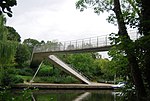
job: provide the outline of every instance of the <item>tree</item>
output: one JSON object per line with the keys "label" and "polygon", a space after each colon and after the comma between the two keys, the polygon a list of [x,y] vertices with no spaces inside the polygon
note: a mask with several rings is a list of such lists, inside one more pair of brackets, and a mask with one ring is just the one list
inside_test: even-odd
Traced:
{"label": "tree", "polygon": [[29,63],[27,62],[29,62],[31,58],[31,54],[28,47],[26,46],[28,45],[23,44],[19,44],[17,48],[16,54],[15,57],[15,62],[17,63],[17,67],[24,67],[29,65]]}
{"label": "tree", "polygon": [[139,51],[143,54],[140,56],[142,56],[141,60],[144,60],[140,62],[142,63],[143,61],[143,66],[144,72],[146,79],[146,83],[147,81],[148,86],[147,86],[150,92],[150,76],[149,74],[150,70],[149,65],[150,67],[150,48],[149,44],[150,40],[150,5],[149,7],[150,3],[150,2],[148,2],[145,0],[141,0],[138,4],[140,5],[141,9],[141,14],[139,27],[139,31],[141,35],[143,35],[143,37],[141,37],[137,43],[138,46],[139,44]]}
{"label": "tree", "polygon": [[[149,41],[149,39],[150,31],[149,33],[150,27],[149,29],[150,21],[149,22],[150,16],[149,15],[150,10],[149,3],[146,2],[146,0],[121,0],[123,1],[117,0],[79,0],[76,4],[77,8],[78,8],[82,11],[89,6],[93,7],[94,11],[99,14],[102,12],[106,11],[109,12],[109,11],[114,12],[108,18],[109,22],[115,23],[115,19],[116,19],[118,26],[118,30],[119,30],[117,34],[118,36],[115,41],[120,46],[120,50],[123,50],[129,62],[130,72],[131,75],[133,79],[133,83],[135,84],[137,97],[138,97],[138,100],[142,100],[143,99],[141,98],[146,96],[146,93],[144,85],[142,76],[143,76],[140,69],[141,67],[141,62],[143,67],[147,72],[144,73],[146,74],[145,77],[148,78],[144,81],[148,84],[148,87],[150,87],[150,77],[148,74],[149,70],[150,59],[149,61],[150,52],[150,48],[147,42],[146,41],[150,42]],[[129,26],[132,28],[137,28],[139,29],[139,33],[142,35],[142,38],[141,38],[135,42],[131,40],[127,31],[127,27],[125,26]],[[139,57],[141,60],[141,57],[144,58],[144,62],[142,63],[140,59],[139,61]],[[140,53],[141,56],[137,55],[137,53]],[[140,42],[140,47],[139,45]]]}
{"label": "tree", "polygon": [[7,75],[6,71],[6,67],[7,67],[14,64],[14,59],[16,58],[14,58],[16,51],[17,46],[17,42],[13,41],[11,41],[7,40],[7,37],[8,31],[5,25],[6,20],[4,18],[1,14],[0,16],[0,84],[6,86],[5,84],[7,84],[10,82],[5,83],[6,78],[8,79],[6,75]]}
{"label": "tree", "polygon": [[8,29],[7,39],[13,41],[21,42],[21,38],[19,34],[18,35],[18,31],[17,33],[16,30],[12,27],[7,26],[6,28]]}
{"label": "tree", "polygon": [[16,0],[0,0],[0,15],[2,15],[2,13],[6,13],[9,17],[12,17],[12,12],[11,7],[16,6],[14,5],[18,5],[17,4]]}
{"label": "tree", "polygon": [[17,43],[16,42],[7,40],[7,36],[8,32],[7,28],[5,27],[5,23],[4,18],[1,14],[0,19],[0,66],[2,66],[2,67],[6,65],[7,65],[14,60],[14,56],[16,51]]}
{"label": "tree", "polygon": [[113,81],[115,73],[115,68],[114,68],[110,65],[110,61],[107,59],[98,58],[94,60],[94,68],[92,69],[95,69],[91,71],[95,74],[96,72],[95,78],[96,76],[98,81],[101,80],[109,81]]}
{"label": "tree", "polygon": [[[122,51],[118,49],[114,46],[114,47],[111,48],[108,53],[112,58],[109,65],[112,67],[110,68],[114,68],[114,71],[113,72],[116,77],[115,78],[119,77],[120,79],[120,77],[125,81],[127,81],[127,76],[130,80],[131,78],[130,79],[131,75],[127,72],[130,72],[129,66],[128,65],[129,63],[127,58],[123,51]],[[131,79],[130,81],[132,81]]]}
{"label": "tree", "polygon": [[27,45],[30,51],[31,54],[35,46],[41,45],[40,44],[40,42],[38,40],[34,39],[33,39],[27,38],[29,39],[25,39],[23,42],[23,44]]}
{"label": "tree", "polygon": [[75,68],[80,71],[80,72],[84,74],[90,79],[94,81],[97,81],[98,80],[98,76],[101,76],[102,72],[101,74],[101,70],[99,66],[95,64],[95,59],[93,58],[93,54],[91,53],[83,53],[81,54],[75,54],[67,55],[64,57],[67,63],[70,64]]}

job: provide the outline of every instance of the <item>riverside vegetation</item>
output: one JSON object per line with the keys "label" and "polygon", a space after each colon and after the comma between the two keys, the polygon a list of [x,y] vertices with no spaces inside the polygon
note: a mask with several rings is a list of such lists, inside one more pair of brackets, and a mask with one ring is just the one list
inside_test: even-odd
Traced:
{"label": "riverside vegetation", "polygon": [[[138,101],[146,100],[150,99],[150,79],[149,74],[150,70],[149,66],[150,62],[150,49],[149,45],[150,37],[150,20],[149,22],[150,16],[150,3],[145,0],[121,0],[123,1],[117,0],[77,0],[76,7],[82,11],[90,6],[90,8],[93,8],[95,13],[99,14],[105,11],[108,12],[112,12],[108,18],[108,22],[118,25],[118,33],[114,34],[111,34],[110,38],[114,44],[114,46],[108,53],[112,58],[111,60],[105,59],[101,59],[98,53],[71,54],[58,54],[58,56],[67,63],[72,65],[80,71],[82,72],[92,81],[100,82],[105,81],[121,81],[126,81],[128,89],[132,90],[125,90],[128,94],[133,95],[132,94],[136,96]],[[11,85],[25,81],[28,82],[32,76],[35,71],[29,67],[32,51],[34,46],[37,45],[47,44],[50,45],[55,44],[59,43],[55,41],[49,41],[45,42],[43,41],[39,42],[38,40],[34,39],[25,39],[21,44],[20,36],[13,27],[7,26],[5,24],[7,19],[3,15],[4,13],[11,17],[12,15],[11,7],[15,6],[17,4],[16,0],[1,0],[0,5],[0,66],[0,80],[1,90],[7,86],[11,87]],[[79,81],[72,77],[59,70],[50,64],[45,60],[40,71],[35,79],[36,82],[52,82],[63,83],[61,82],[70,83],[78,83]],[[131,40],[127,30],[128,27],[130,27],[137,30],[141,37],[135,41]],[[130,89],[135,86],[135,89]]]}

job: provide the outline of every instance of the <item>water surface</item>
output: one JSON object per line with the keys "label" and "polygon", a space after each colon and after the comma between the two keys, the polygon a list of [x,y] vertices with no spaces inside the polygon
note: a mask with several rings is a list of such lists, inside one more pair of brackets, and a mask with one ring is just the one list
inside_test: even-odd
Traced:
{"label": "water surface", "polygon": [[116,100],[121,96],[117,96],[116,94],[117,93],[111,90],[88,90],[90,91],[86,90],[87,91],[81,90],[39,90],[33,93],[32,94],[32,99],[36,101],[118,101],[120,100]]}

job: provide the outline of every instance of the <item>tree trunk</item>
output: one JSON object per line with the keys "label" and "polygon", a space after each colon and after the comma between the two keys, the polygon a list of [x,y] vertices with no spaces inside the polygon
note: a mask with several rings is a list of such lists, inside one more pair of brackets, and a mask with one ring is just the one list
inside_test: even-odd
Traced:
{"label": "tree trunk", "polygon": [[150,35],[150,2],[147,0],[141,0],[142,9],[141,10],[142,15],[141,22],[141,28],[140,28],[142,32],[142,33],[144,36],[149,35]]}
{"label": "tree trunk", "polygon": [[147,0],[141,0],[142,7],[141,11],[142,15],[141,22],[140,20],[141,24],[140,29],[142,33],[144,36],[145,37],[147,37],[145,41],[148,41],[144,43],[146,43],[146,45],[142,45],[146,47],[143,47],[145,52],[144,61],[145,62],[144,65],[145,66],[144,73],[146,77],[146,81],[148,85],[148,89],[150,90],[150,74],[149,76],[150,70],[150,48],[149,44],[150,32],[150,2]]}
{"label": "tree trunk", "polygon": [[138,99],[138,100],[142,101],[140,100],[141,98],[146,96],[146,93],[143,82],[140,69],[139,70],[138,61],[136,59],[135,52],[134,54],[134,49],[131,44],[132,44],[132,41],[129,36],[126,29],[127,29],[125,25],[124,19],[121,11],[120,5],[120,1],[118,0],[114,0],[114,11],[116,15],[119,29],[119,34],[118,32],[119,36],[123,39],[121,39],[121,44],[122,42],[123,47],[122,47],[126,54],[127,54],[128,62],[129,60],[129,65],[131,70],[131,74],[136,88],[136,92]]}

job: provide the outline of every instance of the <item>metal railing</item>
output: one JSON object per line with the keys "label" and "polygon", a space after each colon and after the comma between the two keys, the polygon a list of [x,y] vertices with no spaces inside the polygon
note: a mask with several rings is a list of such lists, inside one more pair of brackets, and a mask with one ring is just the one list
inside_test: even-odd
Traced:
{"label": "metal railing", "polygon": [[76,50],[83,49],[91,48],[95,48],[100,47],[109,46],[111,41],[109,39],[109,35],[106,35],[102,36],[93,37],[82,39],[69,41],[61,42],[58,43],[58,42],[55,44],[46,44],[34,47],[33,53],[34,51],[34,53],[43,52],[58,51]]}
{"label": "metal railing", "polygon": [[72,65],[71,64],[67,64],[58,57],[55,55],[56,58],[67,66],[70,67],[70,68],[81,76],[88,81],[91,81],[86,77],[88,76],[86,76],[76,68]]}
{"label": "metal railing", "polygon": [[[62,42],[56,42],[52,43],[54,42],[47,44],[46,42],[46,44],[34,47],[33,53],[44,52],[48,52],[61,51],[76,50],[83,49],[92,48],[90,49],[95,48],[103,47],[112,45],[110,44],[111,42],[109,38],[109,35],[104,35],[102,36],[92,37],[88,38],[75,40]],[[139,37],[137,32],[130,32],[129,37],[130,35],[131,40],[135,40]]]}
{"label": "metal railing", "polygon": [[78,69],[71,64],[65,64],[68,66],[72,69],[79,74],[84,78],[89,81],[91,80],[87,77],[89,76],[87,76],[84,74],[82,74],[84,73],[78,70],[80,69]]}

